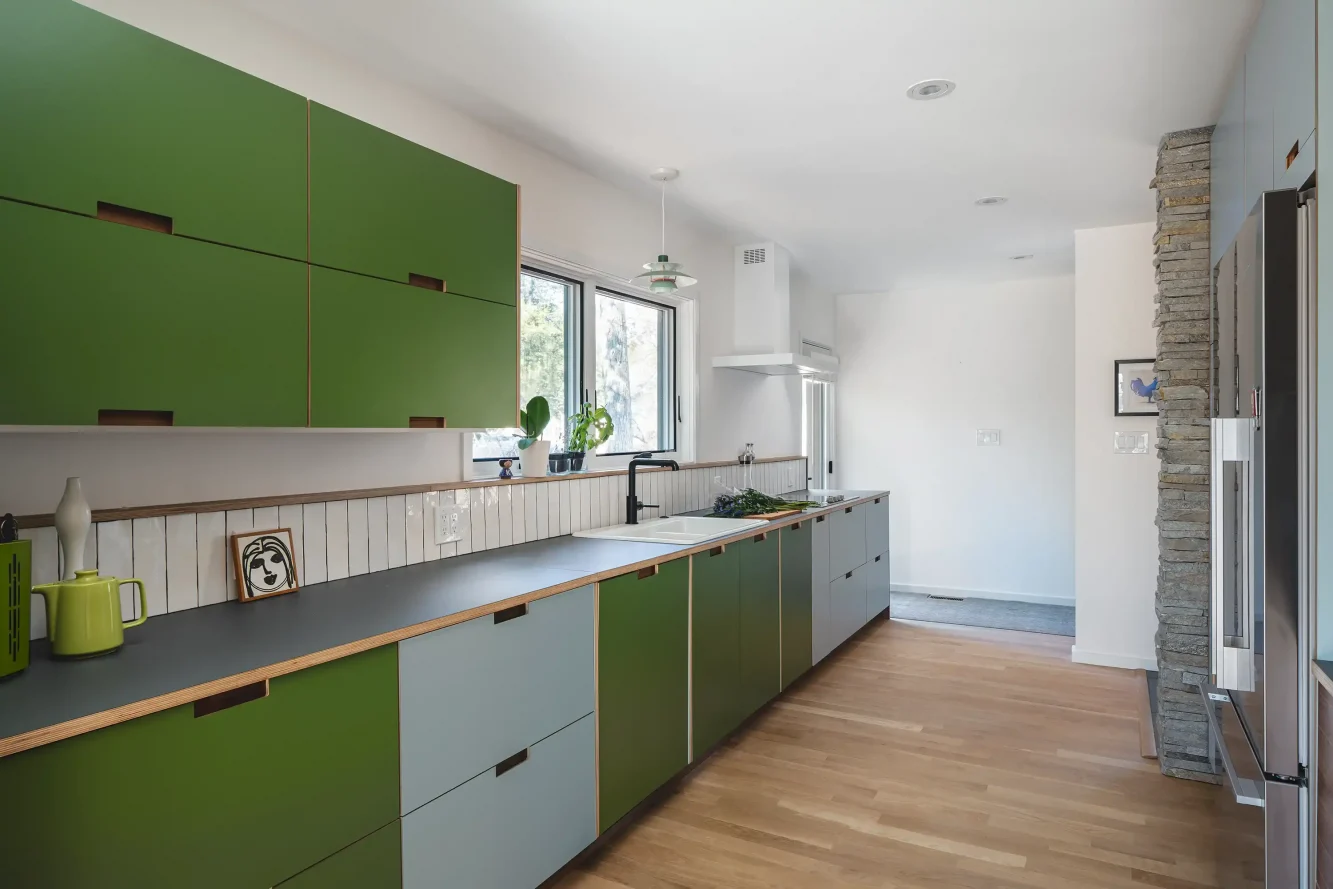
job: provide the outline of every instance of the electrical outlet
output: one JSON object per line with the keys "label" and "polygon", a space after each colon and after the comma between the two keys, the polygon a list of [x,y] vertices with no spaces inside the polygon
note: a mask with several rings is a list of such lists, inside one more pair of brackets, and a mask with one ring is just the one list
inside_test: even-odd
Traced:
{"label": "electrical outlet", "polygon": [[977,446],[999,446],[1001,442],[1000,439],[1000,430],[996,429],[977,429]]}
{"label": "electrical outlet", "polygon": [[787,474],[785,490],[789,491],[793,491],[797,490],[797,470],[795,466],[787,468]]}
{"label": "electrical outlet", "polygon": [[440,544],[461,541],[461,531],[460,527],[465,508],[455,503],[440,503],[436,509],[435,536],[435,543]]}

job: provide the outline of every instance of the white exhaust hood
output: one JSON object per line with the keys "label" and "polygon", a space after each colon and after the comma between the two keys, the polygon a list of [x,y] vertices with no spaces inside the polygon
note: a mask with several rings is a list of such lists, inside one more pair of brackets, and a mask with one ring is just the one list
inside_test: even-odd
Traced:
{"label": "white exhaust hood", "polygon": [[766,375],[799,375],[833,379],[838,369],[838,359],[816,346],[813,350],[802,339],[790,290],[790,256],[786,249],[772,242],[736,246],[734,262],[735,289],[734,300],[734,353],[713,358],[713,367],[731,369]]}

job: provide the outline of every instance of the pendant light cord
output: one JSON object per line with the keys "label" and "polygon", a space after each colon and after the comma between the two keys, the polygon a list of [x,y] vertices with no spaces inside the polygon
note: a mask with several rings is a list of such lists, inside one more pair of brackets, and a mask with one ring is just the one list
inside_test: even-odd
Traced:
{"label": "pendant light cord", "polygon": [[660,253],[665,254],[665,181],[662,181],[661,186],[661,249]]}

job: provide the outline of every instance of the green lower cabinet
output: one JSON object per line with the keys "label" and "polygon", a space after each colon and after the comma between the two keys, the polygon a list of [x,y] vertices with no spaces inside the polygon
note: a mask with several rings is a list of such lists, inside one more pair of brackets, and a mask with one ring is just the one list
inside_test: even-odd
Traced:
{"label": "green lower cabinet", "polygon": [[692,556],[692,750],[694,759],[699,759],[724,738],[744,719],[740,678],[740,553],[736,546],[720,547]]}
{"label": "green lower cabinet", "polygon": [[779,693],[781,686],[779,571],[779,542],[777,534],[770,532],[761,536],[741,541],[732,545],[740,554],[740,679],[742,715],[747,718]]}
{"label": "green lower cabinet", "polygon": [[490,428],[514,426],[517,409],[517,311],[514,307],[312,266],[310,286],[310,328],[311,425],[316,427],[375,428],[407,428],[416,420],[438,421],[454,428]]}
{"label": "green lower cabinet", "polygon": [[656,574],[629,573],[601,583],[598,596],[598,684],[599,832],[604,831],[688,764],[689,558],[663,563]]}
{"label": "green lower cabinet", "polygon": [[402,889],[401,821],[395,821],[280,884],[280,889]]}
{"label": "green lower cabinet", "polygon": [[162,412],[176,426],[300,427],[306,425],[307,331],[306,265],[297,262],[0,200],[0,329],[6,332],[6,383],[0,387],[0,425],[97,425],[102,411]]}
{"label": "green lower cabinet", "polygon": [[809,520],[782,528],[779,533],[781,554],[781,582],[782,688],[786,688],[812,666],[812,548],[813,524]]}
{"label": "green lower cabinet", "polygon": [[[0,196],[94,216],[101,202],[172,218],[173,232],[305,261],[307,244],[307,102],[303,97],[70,0],[5,0],[0,5],[0,167]],[[233,305],[216,311],[220,323],[232,315],[249,325],[252,338],[233,345],[235,360],[264,366],[272,355],[264,341],[267,317]],[[70,264],[99,271],[92,257],[69,256]],[[207,286],[209,274],[202,268],[183,283]],[[246,288],[232,288],[228,293],[248,303]],[[85,324],[83,334],[103,333]]]}
{"label": "green lower cabinet", "polygon": [[391,645],[270,680],[269,695],[212,712],[185,705],[0,759],[0,783],[22,816],[6,818],[0,834],[0,856],[7,886],[89,889],[268,889],[393,822],[398,814],[397,656]]}

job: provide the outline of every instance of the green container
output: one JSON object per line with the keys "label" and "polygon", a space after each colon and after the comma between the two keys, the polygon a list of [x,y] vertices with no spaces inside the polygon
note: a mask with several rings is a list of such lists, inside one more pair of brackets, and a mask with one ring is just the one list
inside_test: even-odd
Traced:
{"label": "green container", "polygon": [[12,542],[0,544],[0,560],[3,564],[3,597],[0,602],[3,606],[3,647],[0,651],[0,678],[19,673],[27,667],[29,662],[29,646],[31,602],[31,543],[25,539]]}

